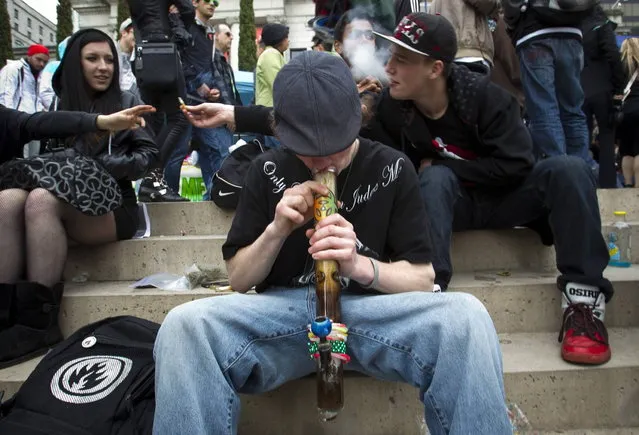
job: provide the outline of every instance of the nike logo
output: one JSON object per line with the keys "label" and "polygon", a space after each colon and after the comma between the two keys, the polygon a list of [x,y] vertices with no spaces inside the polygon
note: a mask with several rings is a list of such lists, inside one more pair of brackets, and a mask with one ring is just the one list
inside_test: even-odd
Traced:
{"label": "nike logo", "polygon": [[235,194],[235,192],[225,192],[219,191],[218,195],[221,197],[227,196]]}

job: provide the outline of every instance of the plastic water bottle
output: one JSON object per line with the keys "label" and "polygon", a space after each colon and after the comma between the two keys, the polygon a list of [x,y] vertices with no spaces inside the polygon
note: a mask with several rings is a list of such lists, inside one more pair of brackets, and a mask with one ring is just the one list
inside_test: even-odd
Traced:
{"label": "plastic water bottle", "polygon": [[613,225],[614,228],[608,236],[608,247],[610,258],[609,265],[616,267],[630,267],[631,263],[631,228],[626,219],[626,211],[615,211],[614,214],[617,220]]}

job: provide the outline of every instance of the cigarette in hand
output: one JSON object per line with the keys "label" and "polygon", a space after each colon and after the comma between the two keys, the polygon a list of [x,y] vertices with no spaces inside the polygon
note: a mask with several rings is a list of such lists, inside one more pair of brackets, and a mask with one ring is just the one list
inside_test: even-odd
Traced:
{"label": "cigarette in hand", "polygon": [[186,106],[186,105],[184,101],[181,97],[178,97],[179,106],[180,110],[185,110]]}

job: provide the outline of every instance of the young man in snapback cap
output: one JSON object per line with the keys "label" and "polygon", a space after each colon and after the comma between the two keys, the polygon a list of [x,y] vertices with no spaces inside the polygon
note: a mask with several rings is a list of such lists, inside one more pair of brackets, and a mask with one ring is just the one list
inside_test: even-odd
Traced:
{"label": "young man in snapback cap", "polygon": [[390,82],[377,107],[376,120],[364,134],[404,151],[418,169],[421,193],[430,221],[436,282],[445,289],[452,275],[450,252],[451,232],[473,229],[531,226],[538,230],[547,244],[555,243],[559,276],[556,283],[563,294],[562,357],[574,363],[599,364],[607,362],[611,355],[604,319],[605,304],[613,294],[612,284],[602,276],[609,259],[601,228],[595,178],[583,159],[569,156],[557,156],[534,163],[532,140],[520,117],[519,106],[515,98],[488,78],[451,63],[457,50],[455,34],[452,26],[443,16],[414,13],[403,18],[392,36],[377,35],[392,42],[392,55],[386,67]]}
{"label": "young man in snapback cap", "polygon": [[[164,320],[156,344],[156,393],[155,434],[237,434],[240,411],[239,393],[262,393],[316,371],[316,363],[307,354],[308,326],[315,316],[314,260],[337,260],[343,285],[341,300],[343,322],[350,328],[347,353],[352,360],[344,368],[387,380],[405,382],[418,387],[431,434],[463,433],[512,434],[506,411],[499,344],[492,322],[483,305],[474,296],[458,293],[434,293],[430,237],[415,170],[403,154],[384,145],[357,136],[362,119],[358,91],[346,63],[331,54],[308,51],[293,59],[279,73],[274,84],[274,129],[283,146],[257,157],[247,175],[237,210],[223,250],[231,285],[237,294],[198,300],[173,309]],[[327,195],[326,187],[313,181],[313,173],[335,167],[340,211],[312,226],[314,194]],[[211,104],[185,108],[194,126],[209,127]],[[308,403],[309,412],[315,413],[315,403]],[[291,422],[281,421],[282,433]],[[245,294],[255,286],[257,293]],[[333,110],[336,101],[342,110]]]}

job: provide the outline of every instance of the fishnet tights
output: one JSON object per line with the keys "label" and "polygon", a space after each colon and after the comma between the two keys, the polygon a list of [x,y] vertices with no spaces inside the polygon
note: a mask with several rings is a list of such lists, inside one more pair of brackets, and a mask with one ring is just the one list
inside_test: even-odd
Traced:
{"label": "fishnet tights", "polygon": [[2,258],[0,261],[0,283],[15,283],[24,275],[25,250],[25,231],[24,206],[29,192],[18,189],[8,189],[0,192],[0,251]]}
{"label": "fishnet tights", "polygon": [[29,192],[18,189],[8,189],[0,192],[0,273],[0,283],[13,283],[21,279],[25,279],[51,287],[61,280],[67,256],[69,238],[82,244],[100,244],[117,240],[115,221],[113,213],[98,217],[86,216],[69,205],[61,201],[44,189],[35,189]]}

